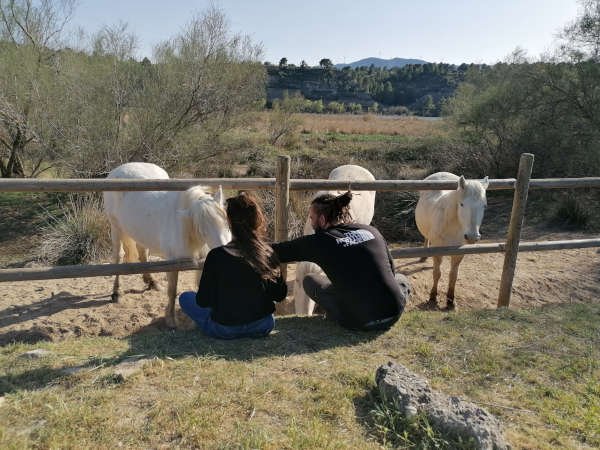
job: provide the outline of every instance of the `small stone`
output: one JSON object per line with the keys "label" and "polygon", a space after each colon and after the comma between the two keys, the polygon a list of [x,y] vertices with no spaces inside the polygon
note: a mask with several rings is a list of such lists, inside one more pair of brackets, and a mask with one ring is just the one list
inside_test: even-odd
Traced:
{"label": "small stone", "polygon": [[76,366],[72,367],[68,367],[61,369],[61,372],[66,375],[75,375],[80,372],[88,368],[89,367],[83,366]]}
{"label": "small stone", "polygon": [[404,413],[407,418],[410,418],[415,416],[418,412],[417,408],[411,405],[407,405],[404,410]]}
{"label": "small stone", "polygon": [[148,358],[144,358],[142,359],[128,359],[120,363],[114,367],[113,373],[125,379],[138,372],[142,369],[143,365],[152,360]]}
{"label": "small stone", "polygon": [[33,349],[35,350],[28,351],[20,355],[21,359],[22,358],[36,359],[50,356],[52,353],[51,351],[43,349]]}

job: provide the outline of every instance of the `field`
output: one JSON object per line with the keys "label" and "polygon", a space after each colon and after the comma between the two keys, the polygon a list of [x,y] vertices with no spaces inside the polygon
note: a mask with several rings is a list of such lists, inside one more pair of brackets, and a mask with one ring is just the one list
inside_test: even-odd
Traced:
{"label": "field", "polygon": [[[110,304],[111,277],[1,284],[0,315],[0,448],[378,448],[402,445],[401,432],[381,417],[382,403],[373,387],[376,367],[393,359],[428,377],[435,388],[479,403],[501,418],[513,448],[596,448],[600,446],[600,257],[596,248],[555,252],[522,253],[519,257],[510,310],[495,310],[502,264],[501,254],[467,256],[461,265],[457,287],[457,312],[422,310],[431,282],[431,261],[396,260],[396,268],[408,276],[415,291],[401,320],[386,334],[350,333],[317,317],[279,316],[274,334],[267,339],[224,342],[206,338],[195,330],[167,331],[161,318],[165,304],[165,293],[143,291],[141,276],[124,276],[122,284],[128,290],[120,304]],[[363,159],[373,164],[391,152],[410,152],[445,136],[445,124],[413,119],[380,119],[368,116],[313,116],[304,116],[298,139],[304,139],[303,148],[294,152],[329,163],[353,155],[378,154],[376,159]],[[48,213],[56,214],[54,198],[44,195],[22,196],[10,194],[0,197],[0,266],[36,265],[33,255],[40,242],[39,228]],[[574,239],[591,235],[562,228],[537,215],[547,198],[533,195],[523,238],[529,240]],[[504,240],[511,202],[508,195],[492,195],[482,229],[488,242]],[[138,358],[145,360],[137,373],[123,377],[115,372],[118,363]],[[52,352],[41,358],[25,358],[23,352],[41,348]],[[182,275],[179,289],[194,289],[192,273]],[[394,239],[392,230],[387,234],[392,246],[417,245]],[[448,263],[442,267],[441,292],[446,287]],[[407,175],[423,169],[411,162],[404,169]],[[321,151],[305,146],[324,137]],[[331,155],[332,146],[345,150]],[[391,223],[380,218],[379,226]]]}

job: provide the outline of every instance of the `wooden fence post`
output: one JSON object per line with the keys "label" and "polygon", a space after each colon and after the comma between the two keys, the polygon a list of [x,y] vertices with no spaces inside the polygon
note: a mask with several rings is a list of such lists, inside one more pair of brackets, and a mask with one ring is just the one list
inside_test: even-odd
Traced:
{"label": "wooden fence post", "polygon": [[511,216],[505,250],[505,255],[497,305],[499,307],[508,307],[510,302],[511,293],[518,253],[520,239],[526,204],[528,195],[529,185],[534,159],[534,155],[529,153],[525,153],[521,155],[515,187]]}
{"label": "wooden fence post", "polygon": [[[289,204],[290,176],[290,156],[278,156],[277,163],[275,198],[275,242],[284,241],[288,239],[288,226]],[[287,265],[282,263],[281,268],[282,275],[286,280],[287,270]]]}

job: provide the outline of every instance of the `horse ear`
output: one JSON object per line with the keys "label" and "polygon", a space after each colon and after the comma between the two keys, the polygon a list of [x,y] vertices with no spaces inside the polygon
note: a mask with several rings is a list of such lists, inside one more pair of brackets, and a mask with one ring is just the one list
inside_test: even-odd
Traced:
{"label": "horse ear", "polygon": [[482,185],[484,189],[487,189],[489,185],[489,183],[488,176],[486,176],[481,182]]}
{"label": "horse ear", "polygon": [[191,211],[188,209],[178,209],[176,212],[177,217],[183,219],[192,217]]}
{"label": "horse ear", "polygon": [[222,207],[224,206],[224,197],[222,187],[222,185],[219,185],[217,190],[213,195],[214,200]]}
{"label": "horse ear", "polygon": [[461,175],[459,179],[458,186],[459,189],[464,189],[466,184],[466,181],[463,175]]}

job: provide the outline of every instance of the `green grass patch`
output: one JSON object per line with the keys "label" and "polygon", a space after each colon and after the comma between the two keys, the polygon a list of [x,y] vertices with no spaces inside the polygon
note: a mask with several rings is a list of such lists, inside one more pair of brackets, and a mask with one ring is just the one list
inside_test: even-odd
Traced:
{"label": "green grass patch", "polygon": [[[375,448],[396,445],[412,448],[434,448],[433,443],[449,440],[429,429],[426,421],[403,422],[389,405],[383,405],[374,393],[374,375],[378,366],[392,359],[427,377],[434,388],[478,403],[499,416],[505,424],[507,439],[517,448],[596,447],[600,445],[600,332],[599,328],[600,304],[555,306],[529,311],[481,311],[453,313],[410,312],[387,334],[351,333],[317,318],[284,317],[278,320],[275,334],[266,339],[250,339],[228,342],[206,338],[196,331],[181,332],[151,331],[121,339],[106,337],[72,339],[51,343],[6,345],[0,349],[0,394],[5,397],[0,409],[0,448],[142,447],[263,448]],[[151,358],[136,375],[123,379],[114,375],[114,366],[132,354]],[[53,355],[39,359],[25,359],[19,356],[30,348],[49,349]],[[85,369],[68,376],[63,369],[81,365]],[[431,446],[409,446],[427,438]]]}

